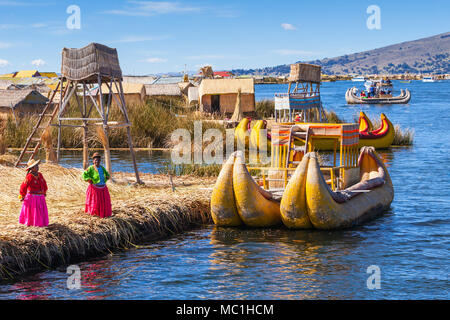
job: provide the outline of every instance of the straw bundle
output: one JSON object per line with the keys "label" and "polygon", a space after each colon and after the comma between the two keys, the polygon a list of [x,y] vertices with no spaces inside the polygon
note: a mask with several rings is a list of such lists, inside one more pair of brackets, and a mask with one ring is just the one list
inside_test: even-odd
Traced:
{"label": "straw bundle", "polygon": [[[177,193],[168,192],[170,187],[167,182],[167,176],[164,176],[165,185],[160,188],[150,187],[135,187],[118,184],[109,184],[113,208],[113,217],[106,219],[93,217],[83,212],[85,193],[87,185],[81,178],[82,171],[77,169],[66,169],[55,165],[43,164],[40,168],[49,188],[46,199],[49,210],[50,225],[46,228],[28,227],[19,224],[18,220],[21,204],[17,199],[18,189],[25,176],[25,170],[0,166],[0,183],[4,186],[0,191],[2,202],[0,209],[0,278],[11,279],[26,272],[35,271],[72,263],[92,257],[105,255],[112,251],[134,247],[138,241],[157,239],[206,223],[210,223],[209,206],[210,193],[198,190],[198,186],[183,186],[181,182],[189,181],[174,177],[174,184],[177,188]],[[162,181],[163,175],[156,175],[155,180]],[[121,177],[130,175],[121,173]],[[152,174],[146,177],[152,179]]]}
{"label": "straw bundle", "polygon": [[244,117],[244,116],[241,105],[241,89],[238,89],[236,101],[235,109],[230,121],[235,122],[240,122]]}
{"label": "straw bundle", "polygon": [[56,164],[57,160],[56,152],[53,147],[53,142],[51,130],[50,126],[46,128],[41,137],[41,140],[44,146],[46,154],[46,162],[51,162]]}

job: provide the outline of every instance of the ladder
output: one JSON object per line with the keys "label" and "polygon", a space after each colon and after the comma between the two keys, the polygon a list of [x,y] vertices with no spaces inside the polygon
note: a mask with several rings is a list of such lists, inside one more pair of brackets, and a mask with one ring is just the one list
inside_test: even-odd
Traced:
{"label": "ladder", "polygon": [[[26,166],[28,161],[34,158],[40,149],[42,144],[42,140],[41,139],[44,132],[51,124],[54,118],[58,112],[62,99],[62,97],[67,89],[67,85],[64,89],[64,93],[60,96],[60,102],[56,105],[51,113],[50,112],[53,100],[60,87],[61,83],[62,82],[58,82],[58,84],[40,115],[38,120],[32,131],[26,141],[25,145],[20,154],[20,155],[15,164],[15,167]],[[25,161],[25,155],[30,154],[30,157]],[[44,121],[44,119],[49,119],[45,124],[41,125]],[[36,143],[34,147],[32,143]]]}
{"label": "ladder", "polygon": [[[309,125],[304,132],[298,125],[293,125],[290,130],[288,144],[288,149],[286,159],[286,168],[289,168],[291,164],[295,167],[301,162],[299,161],[294,161],[294,152],[302,152],[304,156],[308,152],[309,132]],[[294,142],[296,140],[303,140],[305,144],[302,146],[296,146]],[[292,158],[291,156],[292,153]]]}

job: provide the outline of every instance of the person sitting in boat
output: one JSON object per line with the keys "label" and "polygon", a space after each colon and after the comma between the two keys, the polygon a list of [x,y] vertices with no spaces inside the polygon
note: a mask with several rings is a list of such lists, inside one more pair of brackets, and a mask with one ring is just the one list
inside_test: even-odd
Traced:
{"label": "person sitting in boat", "polygon": [[369,97],[374,97],[375,95],[375,88],[376,87],[372,86],[370,88],[370,93]]}
{"label": "person sitting in boat", "polygon": [[97,152],[92,155],[93,163],[83,174],[83,180],[89,182],[89,185],[86,194],[85,212],[103,218],[110,217],[112,213],[110,194],[105,182],[110,179],[110,175],[108,172],[101,164],[101,155]]}
{"label": "person sitting in boat", "polygon": [[45,199],[47,190],[48,188],[45,180],[43,176],[39,171],[39,166],[40,160],[29,159],[26,170],[27,172],[24,182],[20,185],[20,191],[19,200],[24,202],[23,203],[19,218],[19,223],[25,225],[30,226],[45,227],[49,225],[48,211]]}
{"label": "person sitting in boat", "polygon": [[364,90],[362,90],[360,96],[362,98],[366,98],[366,94]]}

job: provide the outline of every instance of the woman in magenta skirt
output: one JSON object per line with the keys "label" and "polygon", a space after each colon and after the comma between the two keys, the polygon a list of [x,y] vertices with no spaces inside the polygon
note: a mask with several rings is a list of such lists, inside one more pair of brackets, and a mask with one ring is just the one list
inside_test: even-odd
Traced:
{"label": "woman in magenta skirt", "polygon": [[100,165],[101,161],[101,155],[97,152],[92,156],[93,160],[93,164],[83,173],[83,180],[89,182],[89,185],[86,194],[86,200],[85,211],[91,215],[95,215],[103,218],[110,217],[112,213],[110,195],[105,182],[110,179],[110,175],[104,167]]}
{"label": "woman in magenta skirt", "polygon": [[23,203],[19,218],[19,223],[29,226],[45,227],[49,225],[48,211],[45,199],[47,190],[47,185],[43,176],[39,171],[39,166],[40,160],[35,160],[31,159],[27,164],[27,174],[25,180],[21,185],[19,198]]}

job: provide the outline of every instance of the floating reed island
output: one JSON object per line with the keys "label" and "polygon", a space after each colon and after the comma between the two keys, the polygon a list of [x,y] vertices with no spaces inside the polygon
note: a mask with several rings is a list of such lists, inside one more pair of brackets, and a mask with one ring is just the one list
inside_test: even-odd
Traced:
{"label": "floating reed island", "polygon": [[40,169],[46,180],[49,188],[46,200],[48,205],[50,225],[46,228],[28,227],[18,223],[21,203],[18,199],[18,189],[25,176],[25,170],[3,165],[11,161],[8,156],[2,156],[3,162],[0,166],[0,197],[1,201],[0,212],[0,279],[5,280],[13,279],[26,273],[42,271],[51,268],[67,265],[93,257],[103,256],[119,250],[136,247],[138,242],[157,240],[204,224],[211,223],[209,202],[210,194],[209,190],[214,183],[214,178],[187,176],[171,178],[167,175],[157,174],[144,174],[140,177],[145,186],[133,186],[134,175],[125,173],[115,173],[114,178],[117,182],[108,184],[112,199],[113,213],[112,217],[103,219],[84,213],[84,203],[87,184],[80,179],[82,171],[77,169],[67,169],[56,165],[46,164],[41,165]]}

